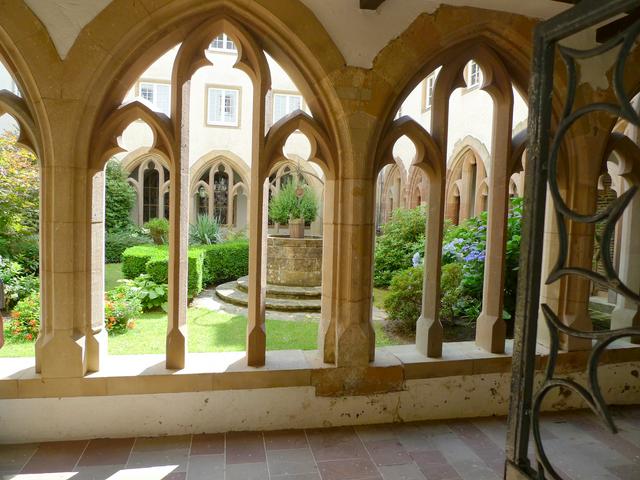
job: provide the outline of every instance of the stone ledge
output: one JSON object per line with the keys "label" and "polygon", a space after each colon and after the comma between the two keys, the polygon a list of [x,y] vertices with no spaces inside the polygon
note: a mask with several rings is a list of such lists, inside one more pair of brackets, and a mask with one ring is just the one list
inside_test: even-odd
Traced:
{"label": "stone ledge", "polygon": [[[104,369],[81,378],[63,378],[47,379],[35,373],[33,358],[0,358],[0,399],[69,397],[217,391],[289,387],[314,386],[318,396],[364,395],[404,390],[406,381],[457,376],[468,376],[510,372],[512,342],[508,341],[505,354],[490,354],[477,347],[473,342],[444,343],[443,358],[434,359],[426,358],[416,351],[414,345],[390,346],[377,349],[375,362],[367,366],[353,369],[336,367],[322,362],[316,351],[287,350],[267,352],[267,366],[258,368],[246,367],[245,352],[189,353],[186,368],[178,371],[165,369],[165,355],[108,356]],[[617,342],[603,355],[601,364],[616,364],[640,360],[640,346],[625,342]],[[560,353],[558,367],[559,372],[585,371],[589,351]],[[546,348],[538,347],[538,368],[542,369],[545,363]]]}

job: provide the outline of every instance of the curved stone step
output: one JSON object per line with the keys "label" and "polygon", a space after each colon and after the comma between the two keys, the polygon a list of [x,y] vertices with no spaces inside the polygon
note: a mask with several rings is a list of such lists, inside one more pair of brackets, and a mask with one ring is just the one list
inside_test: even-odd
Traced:
{"label": "curved stone step", "polygon": [[[313,287],[279,286],[279,285],[267,284],[266,289],[266,293],[267,297],[276,297],[292,299],[310,299],[314,298],[321,299],[321,286]],[[245,276],[237,279],[237,289],[246,293],[248,292],[248,276]]]}
{"label": "curved stone step", "polygon": [[[319,312],[321,309],[321,302],[319,298],[303,299],[292,299],[277,297],[268,297],[265,300],[266,309],[289,312]],[[239,306],[247,307],[248,303],[248,293],[240,290],[236,281],[232,281],[218,286],[215,291],[217,296],[224,301]]]}

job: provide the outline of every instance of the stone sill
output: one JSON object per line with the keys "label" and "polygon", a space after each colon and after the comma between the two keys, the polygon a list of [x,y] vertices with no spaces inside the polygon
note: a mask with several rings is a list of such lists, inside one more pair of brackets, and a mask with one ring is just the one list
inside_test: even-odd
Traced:
{"label": "stone sill", "polygon": [[[405,380],[511,372],[512,341],[507,341],[506,354],[490,354],[477,347],[474,342],[444,343],[443,358],[434,359],[426,358],[417,352],[414,345],[391,346],[376,349],[376,361],[366,367],[353,368],[339,367],[321,362],[317,351],[288,350],[267,352],[267,366],[258,368],[246,367],[245,352],[189,353],[186,368],[178,371],[165,369],[165,355],[138,355],[108,356],[101,372],[91,373],[81,378],[43,378],[35,372],[33,358],[0,358],[0,399],[69,397],[194,392],[285,387],[315,387],[318,396],[336,396],[381,393],[403,390]],[[602,357],[602,364],[622,363],[640,360],[640,346],[619,340]],[[589,351],[560,353],[558,363],[558,372],[585,371]],[[543,368],[547,349],[538,346],[538,369]]]}

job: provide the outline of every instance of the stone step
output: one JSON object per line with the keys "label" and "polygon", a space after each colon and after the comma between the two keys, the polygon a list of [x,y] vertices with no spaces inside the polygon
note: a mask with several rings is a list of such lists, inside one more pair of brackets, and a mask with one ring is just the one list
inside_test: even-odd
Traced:
{"label": "stone step", "polygon": [[[307,287],[285,286],[267,284],[266,289],[266,293],[267,297],[276,297],[294,299],[312,299],[314,298],[321,299],[321,286],[313,287]],[[248,275],[237,279],[237,289],[248,294]]]}
{"label": "stone step", "polygon": [[[319,312],[321,309],[321,302],[320,298],[303,299],[292,299],[277,297],[266,297],[265,302],[265,306],[267,310],[273,310],[289,312]],[[217,296],[222,300],[234,305],[246,307],[248,304],[248,293],[239,289],[237,281],[232,281],[218,286],[215,291]]]}

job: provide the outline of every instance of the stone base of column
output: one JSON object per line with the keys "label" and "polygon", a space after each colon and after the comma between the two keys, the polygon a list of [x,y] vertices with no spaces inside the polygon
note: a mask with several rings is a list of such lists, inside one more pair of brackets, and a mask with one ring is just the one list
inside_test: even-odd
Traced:
{"label": "stone base of column", "polygon": [[476,345],[491,353],[502,354],[505,350],[506,324],[501,316],[489,315],[483,311],[477,319],[476,328],[476,337],[475,341]]}
{"label": "stone base of column", "polygon": [[182,327],[172,329],[167,335],[166,344],[166,369],[173,369],[177,370],[185,368],[187,348],[187,343],[186,326],[180,326]]}
{"label": "stone base of column", "polygon": [[[616,306],[612,312],[611,317],[611,330],[626,328],[640,328],[640,310],[637,308],[632,308]],[[630,339],[632,343],[640,344],[640,336],[635,336]]]}
{"label": "stone base of column", "polygon": [[[560,349],[567,351],[575,351],[590,350],[592,347],[592,340],[568,335],[561,333],[560,336]],[[586,311],[579,314],[564,315],[561,320],[564,324],[576,330],[587,331],[591,331],[593,327],[589,314]]]}
{"label": "stone base of column", "polygon": [[322,317],[319,323],[318,334],[318,349],[321,357],[324,363],[335,363],[335,324],[329,319]]}
{"label": "stone base of column", "polygon": [[248,333],[247,338],[247,365],[253,367],[261,367],[265,365],[266,361],[266,333],[263,327],[258,326]]}
{"label": "stone base of column", "polygon": [[439,320],[428,318],[421,316],[418,320],[416,326],[416,349],[422,354],[431,358],[440,358],[442,355],[443,333],[443,326]]}
{"label": "stone base of column", "polygon": [[35,345],[35,373],[41,373],[42,356],[43,354],[42,350],[45,337],[44,332],[41,332],[37,338]]}
{"label": "stone base of column", "polygon": [[359,324],[355,323],[347,326],[338,333],[336,340],[336,366],[341,367],[347,367],[368,366],[370,359],[370,324]]}
{"label": "stone base of column", "polygon": [[59,331],[53,335],[47,336],[43,339],[41,351],[41,374],[43,378],[83,377],[87,372],[87,367],[85,361],[86,337],[72,337],[71,332]]}
{"label": "stone base of column", "polygon": [[87,369],[89,371],[95,372],[99,371],[102,366],[104,366],[106,357],[108,352],[108,334],[106,329],[101,329],[87,337],[86,342],[85,360]]}

